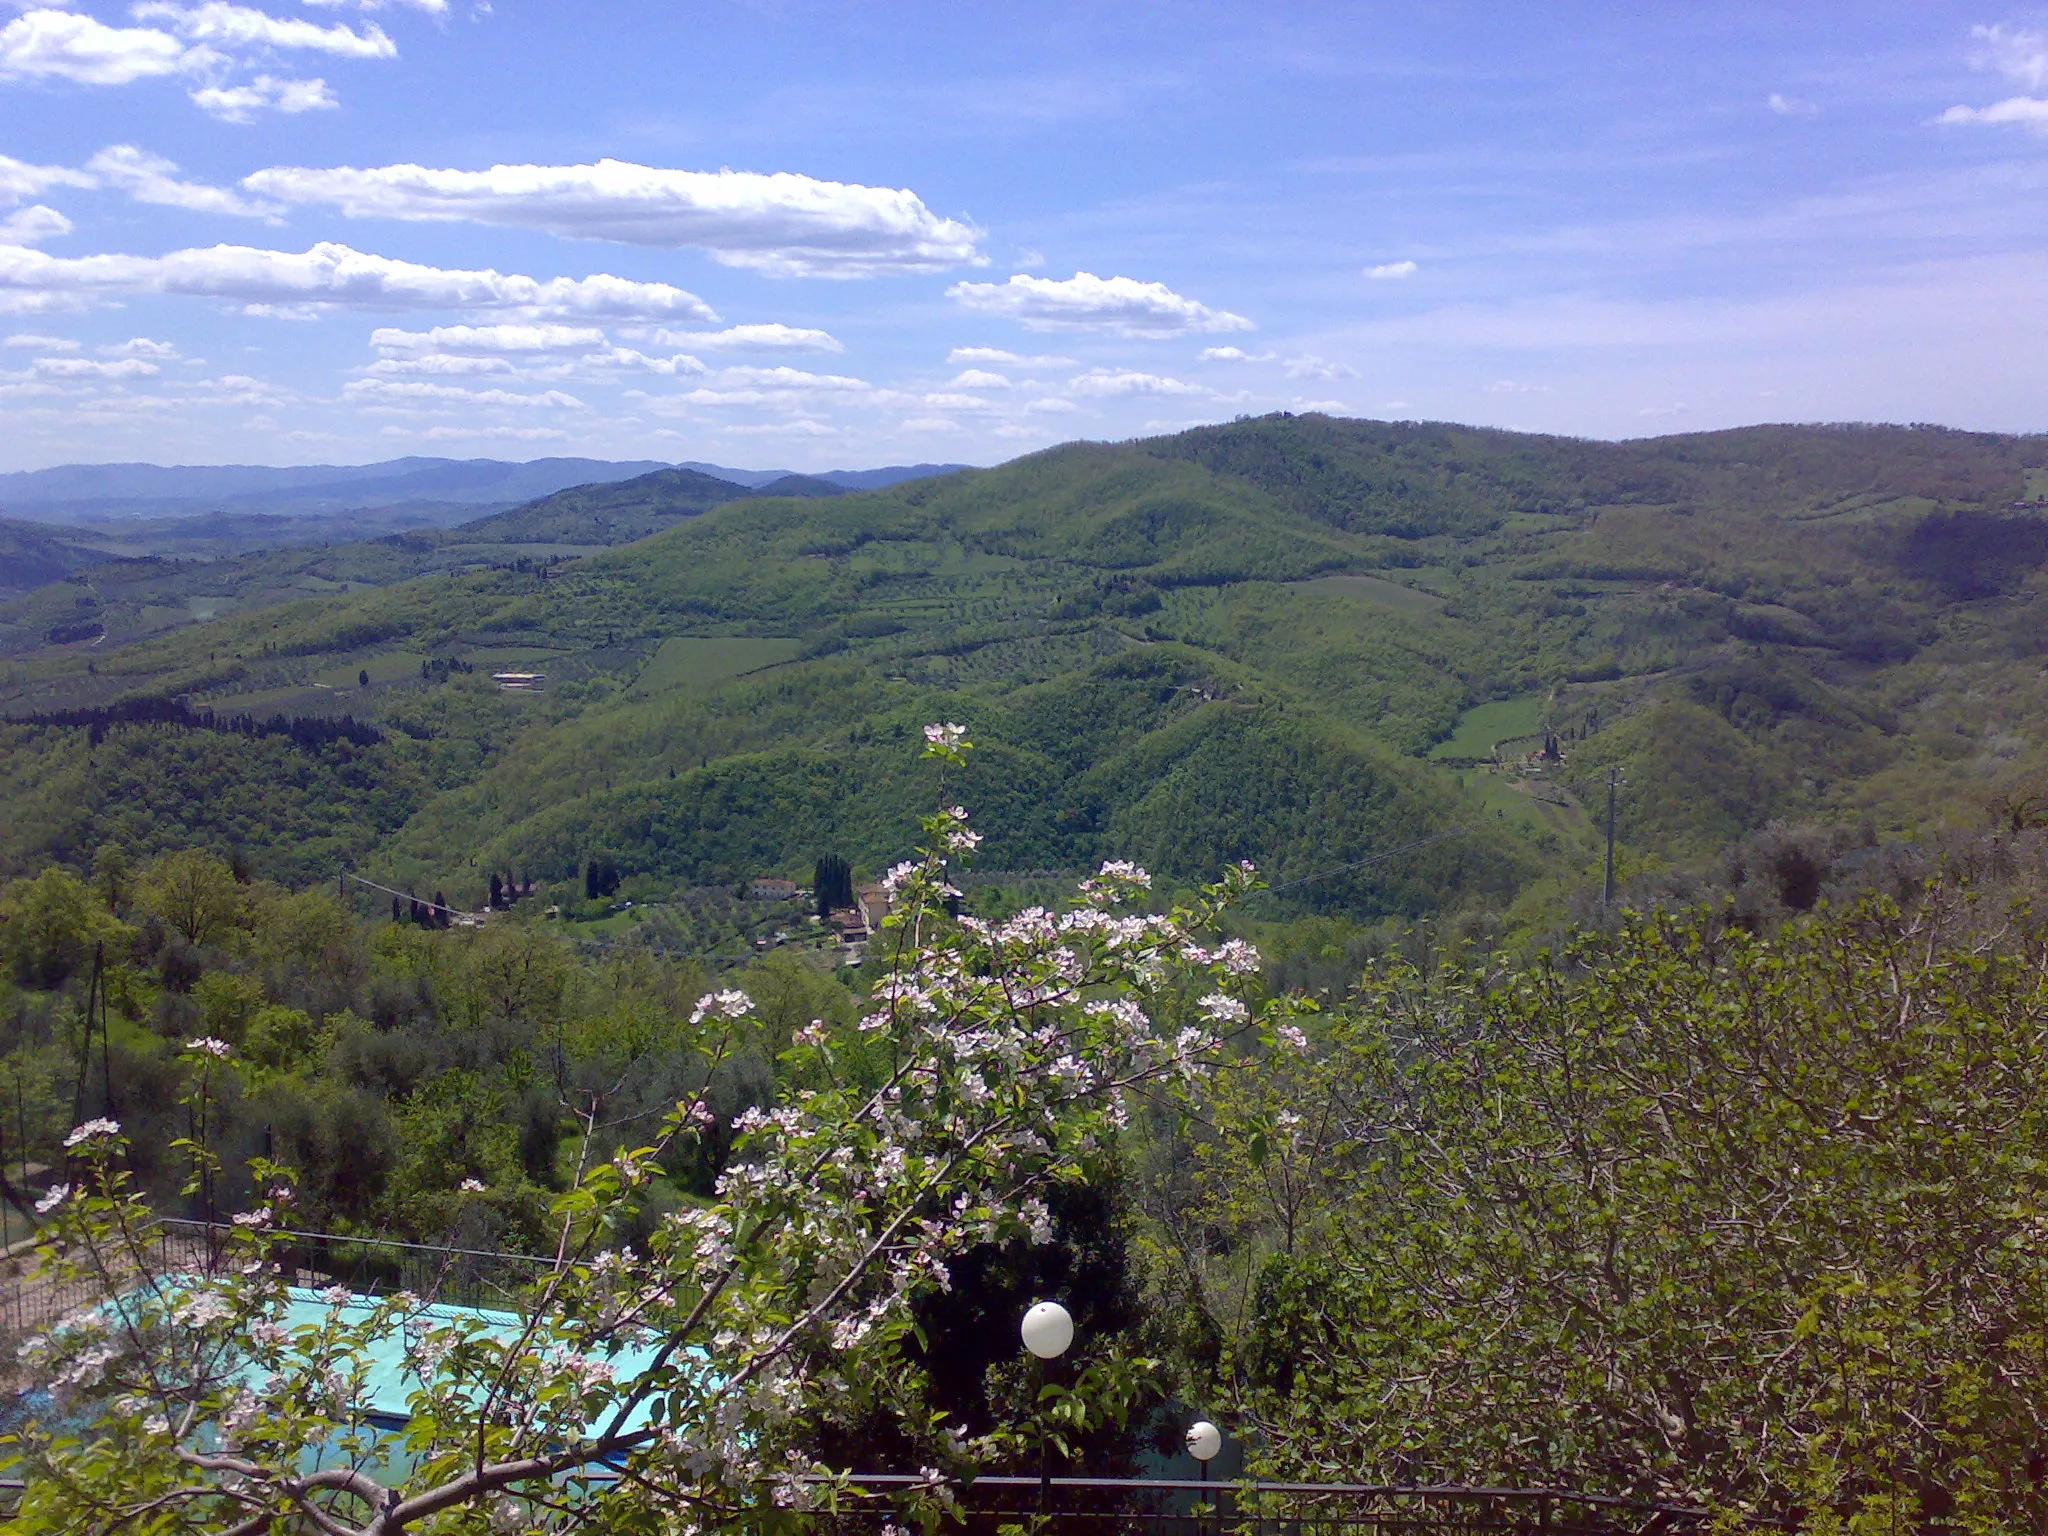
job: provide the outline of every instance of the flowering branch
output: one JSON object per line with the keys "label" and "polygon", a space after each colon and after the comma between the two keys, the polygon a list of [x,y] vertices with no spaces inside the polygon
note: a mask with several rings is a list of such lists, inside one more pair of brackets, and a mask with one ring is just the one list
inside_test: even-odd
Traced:
{"label": "flowering branch", "polygon": [[[236,1219],[226,1272],[124,1285],[102,1264],[108,1303],[70,1318],[35,1345],[38,1369],[90,1400],[106,1431],[83,1443],[31,1425],[15,1448],[31,1479],[24,1507],[50,1528],[72,1528],[89,1488],[102,1490],[90,1519],[112,1526],[147,1511],[151,1530],[177,1534],[301,1519],[330,1536],[395,1536],[458,1508],[538,1531],[588,1517],[627,1528],[686,1507],[708,1522],[832,1497],[834,1474],[810,1453],[822,1427],[858,1414],[896,1376],[917,1293],[951,1286],[950,1260],[978,1243],[1052,1235],[1041,1190],[1078,1173],[1125,1125],[1129,1095],[1212,1070],[1228,1038],[1251,1030],[1284,1041],[1289,1005],[1254,1000],[1258,956],[1239,941],[1209,951],[1196,940],[1255,878],[1240,866],[1186,909],[1149,913],[1150,877],[1129,863],[1105,864],[1066,912],[1032,908],[1000,923],[949,915],[954,870],[981,841],[942,786],[919,856],[888,873],[898,957],[853,1026],[800,1031],[775,1103],[739,1116],[732,1156],[708,1201],[665,1214],[640,1253],[625,1248],[621,1228],[674,1150],[714,1128],[704,1092],[670,1112],[653,1142],[590,1168],[554,1204],[556,1254],[512,1330],[399,1295],[371,1303],[331,1290],[316,1322],[270,1261],[272,1206]],[[118,1126],[74,1132],[98,1156],[98,1185],[59,1199],[47,1263],[118,1242],[149,1215],[114,1171]],[[402,1450],[370,1420],[369,1363],[376,1347],[401,1337],[410,1390]],[[754,1014],[743,992],[707,995],[690,1018],[717,1055]],[[927,727],[925,754],[943,774],[964,765],[972,744],[951,724]],[[228,1058],[193,1041],[202,1125],[208,1074]]]}

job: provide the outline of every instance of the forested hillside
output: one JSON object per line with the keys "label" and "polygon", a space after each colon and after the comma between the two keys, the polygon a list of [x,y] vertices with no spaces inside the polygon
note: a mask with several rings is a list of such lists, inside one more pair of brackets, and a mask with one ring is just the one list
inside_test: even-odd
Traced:
{"label": "forested hillside", "polygon": [[[0,609],[24,647],[0,671],[0,708],[14,721],[159,697],[254,720],[352,716],[375,740],[198,730],[180,723],[10,723],[0,735],[1,860],[20,872],[117,842],[137,857],[198,843],[288,882],[329,877],[342,867],[475,902],[494,871],[565,883],[602,858],[637,901],[771,873],[801,878],[828,852],[874,874],[902,853],[922,802],[902,772],[903,742],[928,718],[961,719],[983,744],[967,783],[995,869],[1051,871],[1129,855],[1181,881],[1249,857],[1276,883],[1269,909],[1406,917],[1471,907],[1555,910],[1593,869],[1607,771],[1616,769],[1624,873],[1696,858],[1772,820],[1829,820],[1875,832],[2026,816],[2048,739],[2037,606],[2048,516],[2035,508],[2048,441],[1921,428],[1778,427],[1610,444],[1439,425],[1275,416],[1121,445],[1073,444],[998,467],[848,494],[819,483],[764,497],[683,469],[558,494],[470,529],[407,538],[493,551],[488,568],[407,578],[402,539],[319,552],[356,576],[269,606],[246,598],[158,635],[98,637],[82,572]],[[499,672],[545,673],[534,688],[501,689]]]}

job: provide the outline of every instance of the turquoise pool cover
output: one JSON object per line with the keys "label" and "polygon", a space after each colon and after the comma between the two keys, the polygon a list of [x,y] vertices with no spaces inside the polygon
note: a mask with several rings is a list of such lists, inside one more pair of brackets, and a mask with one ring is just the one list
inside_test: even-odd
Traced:
{"label": "turquoise pool cover", "polygon": [[[418,1385],[418,1375],[407,1367],[407,1344],[402,1327],[372,1337],[362,1355],[367,1365],[365,1406],[369,1417],[391,1427],[400,1427],[410,1419],[409,1398]],[[288,1329],[321,1325],[337,1313],[347,1325],[360,1327],[382,1302],[376,1297],[354,1297],[336,1307],[325,1300],[325,1292],[293,1286],[281,1324]],[[515,1339],[525,1327],[525,1320],[514,1312],[432,1303],[405,1314],[407,1324],[431,1326],[453,1323],[481,1324],[486,1335],[505,1342]],[[624,1346],[614,1354],[601,1357],[620,1381],[630,1381],[651,1366],[660,1348],[658,1342]],[[648,1409],[643,1404],[629,1424],[644,1418]]]}

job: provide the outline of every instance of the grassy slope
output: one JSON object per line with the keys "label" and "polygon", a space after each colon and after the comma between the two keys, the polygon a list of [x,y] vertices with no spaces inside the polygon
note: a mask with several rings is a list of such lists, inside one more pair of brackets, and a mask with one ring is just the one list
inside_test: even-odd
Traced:
{"label": "grassy slope", "polygon": [[[1489,733],[1510,698],[1517,728],[1547,726],[1566,738],[1565,784],[1590,785],[1611,762],[1628,768],[1624,827],[1642,852],[1681,855],[1774,815],[1857,814],[1904,826],[1952,806],[1973,815],[2048,767],[2033,601],[2047,544],[2031,516],[2002,512],[2048,455],[2041,441],[1933,431],[1771,428],[1619,445],[1308,417],[1262,419],[1128,446],[1073,445],[992,469],[823,500],[753,499],[690,517],[645,540],[542,571],[499,567],[237,612],[140,643],[37,653],[0,671],[0,699],[15,710],[151,690],[201,699],[328,699],[388,725],[388,741],[345,762],[273,763],[274,743],[207,737],[216,766],[197,772],[168,732],[118,731],[94,754],[76,731],[5,731],[0,795],[31,811],[0,837],[8,863],[83,850],[109,826],[140,844],[197,835],[302,876],[354,856],[407,880],[456,891],[496,866],[558,876],[599,851],[631,871],[689,884],[806,867],[831,848],[874,867],[900,854],[929,789],[905,764],[916,724],[940,716],[967,721],[987,744],[969,785],[996,867],[1047,867],[1130,853],[1181,879],[1245,855],[1292,879],[1448,828],[1465,835],[1301,889],[1304,901],[1371,914],[1492,900],[1585,858],[1582,819],[1532,811],[1503,783],[1427,761],[1436,744]],[[491,659],[514,649],[546,660],[548,692],[514,699],[472,673],[430,683],[409,673],[415,657]],[[630,482],[536,503],[536,528],[579,498],[631,496]],[[328,802],[332,827],[302,825]]]}

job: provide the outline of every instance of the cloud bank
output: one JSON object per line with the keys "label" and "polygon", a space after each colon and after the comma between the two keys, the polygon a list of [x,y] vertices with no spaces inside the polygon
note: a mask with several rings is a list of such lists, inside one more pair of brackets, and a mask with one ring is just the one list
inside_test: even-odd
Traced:
{"label": "cloud bank", "polygon": [[1120,276],[1104,279],[1084,271],[1065,281],[1018,274],[1003,284],[960,282],[947,289],[948,295],[969,309],[1016,320],[1030,330],[1092,330],[1132,337],[1165,338],[1191,333],[1251,330],[1254,323],[1238,314],[1212,309],[1157,282],[1144,282]]}
{"label": "cloud bank", "polygon": [[606,275],[541,280],[517,274],[437,268],[359,252],[340,244],[323,241],[302,254],[227,245],[147,257],[112,254],[63,259],[17,246],[0,246],[0,293],[58,298],[129,293],[159,293],[223,299],[258,305],[328,305],[375,310],[515,310],[540,318],[669,318],[715,322],[716,315],[696,296],[666,284],[637,282]]}
{"label": "cloud bank", "polygon": [[220,63],[220,55],[209,49],[188,47],[166,32],[152,28],[111,28],[88,15],[55,9],[33,9],[17,17],[0,30],[0,78],[61,79],[88,85],[123,85],[142,79],[201,69]]}
{"label": "cloud bank", "polygon": [[368,169],[275,167],[255,172],[242,183],[251,191],[283,202],[334,206],[347,215],[415,221],[463,221],[655,247],[701,249],[721,263],[778,276],[853,278],[985,264],[977,228],[935,214],[911,191],[823,181],[792,173],[700,172],[666,169],[609,159],[576,166],[498,165],[482,171],[434,169],[408,163]]}

